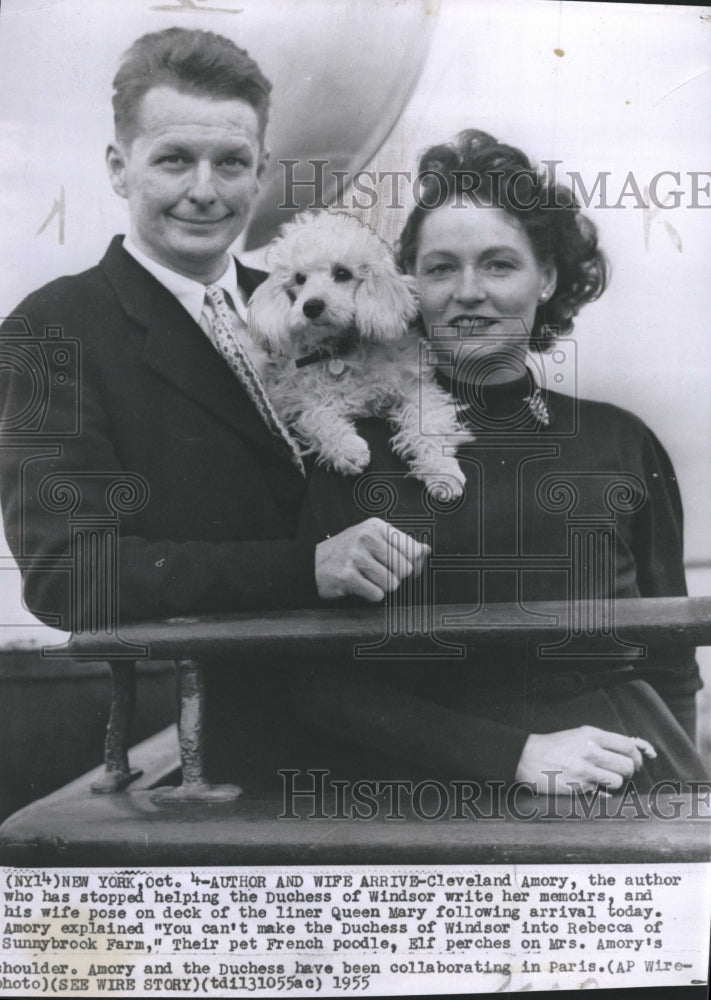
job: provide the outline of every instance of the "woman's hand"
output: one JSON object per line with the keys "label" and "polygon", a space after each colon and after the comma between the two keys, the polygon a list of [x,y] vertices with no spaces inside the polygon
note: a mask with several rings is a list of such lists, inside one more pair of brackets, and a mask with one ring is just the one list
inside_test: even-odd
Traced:
{"label": "woman's hand", "polygon": [[550,776],[543,772],[555,772],[556,794],[572,794],[571,782],[586,792],[599,786],[609,789],[619,789],[643,764],[643,757],[656,758],[656,752],[650,743],[641,738],[630,737],[585,725],[574,729],[545,734],[532,734],[527,738],[516,772],[516,780],[535,783],[540,790],[549,788]]}
{"label": "woman's hand", "polygon": [[418,576],[431,549],[380,519],[374,517],[351,527],[317,545],[315,555],[315,574],[319,596],[326,600],[356,595],[372,603],[382,600],[386,592],[396,591],[403,580],[412,575]]}

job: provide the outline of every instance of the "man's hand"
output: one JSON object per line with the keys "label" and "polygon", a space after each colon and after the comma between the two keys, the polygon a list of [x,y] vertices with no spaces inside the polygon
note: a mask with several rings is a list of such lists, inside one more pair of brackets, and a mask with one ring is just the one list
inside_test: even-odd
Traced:
{"label": "man's hand", "polygon": [[630,737],[589,726],[582,727],[543,735],[531,734],[525,744],[516,773],[516,780],[536,783],[539,788],[547,787],[548,777],[544,771],[558,771],[556,778],[557,794],[571,794],[570,782],[577,782],[585,792],[602,785],[606,789],[618,789],[643,765],[643,757],[656,758],[656,751],[645,739]]}
{"label": "man's hand", "polygon": [[319,596],[326,600],[349,596],[357,596],[371,602],[379,602],[387,592],[395,591],[403,580],[412,575],[418,576],[431,549],[378,518],[371,518],[362,523],[351,527],[317,545],[315,555],[315,573]]}

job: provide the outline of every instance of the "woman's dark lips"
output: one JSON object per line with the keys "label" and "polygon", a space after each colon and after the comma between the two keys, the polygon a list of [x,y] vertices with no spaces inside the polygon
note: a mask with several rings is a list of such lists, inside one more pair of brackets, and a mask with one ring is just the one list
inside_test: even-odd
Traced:
{"label": "woman's dark lips", "polygon": [[468,330],[477,330],[486,329],[498,323],[498,318],[481,316],[460,315],[449,321],[448,325],[460,329],[464,328]]}

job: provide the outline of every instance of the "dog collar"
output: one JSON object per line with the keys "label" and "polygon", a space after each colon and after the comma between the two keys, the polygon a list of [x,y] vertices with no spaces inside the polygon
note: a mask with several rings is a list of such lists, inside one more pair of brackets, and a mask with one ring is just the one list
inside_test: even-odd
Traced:
{"label": "dog collar", "polygon": [[322,361],[329,361],[329,368],[332,374],[339,375],[344,371],[344,363],[343,358],[349,354],[355,346],[358,337],[354,330],[349,337],[345,338],[334,348],[323,346],[316,349],[308,354],[295,359],[295,368],[301,368]]}
{"label": "dog collar", "polygon": [[334,358],[334,354],[326,348],[317,348],[317,349],[299,358],[295,359],[295,364],[296,368],[301,368],[319,361]]}

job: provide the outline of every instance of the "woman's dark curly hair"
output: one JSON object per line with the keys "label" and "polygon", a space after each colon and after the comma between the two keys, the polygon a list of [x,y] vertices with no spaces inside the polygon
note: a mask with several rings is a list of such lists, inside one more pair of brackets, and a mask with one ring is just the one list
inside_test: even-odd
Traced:
{"label": "woman's dark curly hair", "polygon": [[551,298],[537,309],[530,342],[530,347],[542,352],[550,349],[556,338],[571,333],[574,319],[582,305],[598,298],[607,286],[610,266],[598,246],[597,229],[593,222],[582,214],[570,188],[550,182],[543,172],[537,171],[521,150],[501,143],[483,130],[465,130],[451,142],[431,147],[420,157],[416,203],[408,218],[398,243],[398,261],[404,271],[413,272],[422,224],[427,213],[453,201],[502,208],[521,222],[540,264],[552,262],[557,270],[557,286]]}

